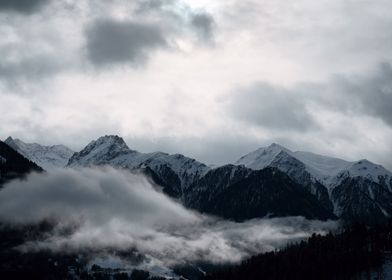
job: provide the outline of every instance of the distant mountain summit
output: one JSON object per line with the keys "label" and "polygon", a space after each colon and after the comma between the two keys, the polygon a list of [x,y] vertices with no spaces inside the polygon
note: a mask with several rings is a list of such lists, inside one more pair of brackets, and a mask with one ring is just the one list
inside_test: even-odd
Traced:
{"label": "distant mountain summit", "polygon": [[69,160],[67,165],[70,167],[75,166],[84,166],[99,165],[110,164],[112,160],[121,156],[126,156],[130,154],[135,153],[135,151],[130,150],[122,138],[118,136],[114,135],[107,135],[90,142],[86,147],[79,152],[75,153]]}
{"label": "distant mountain summit", "polygon": [[8,137],[4,142],[13,149],[31,161],[36,163],[39,166],[46,170],[57,168],[65,167],[67,164],[69,159],[75,152],[63,145],[44,146],[36,143],[26,143],[18,139],[13,139],[12,137]]}

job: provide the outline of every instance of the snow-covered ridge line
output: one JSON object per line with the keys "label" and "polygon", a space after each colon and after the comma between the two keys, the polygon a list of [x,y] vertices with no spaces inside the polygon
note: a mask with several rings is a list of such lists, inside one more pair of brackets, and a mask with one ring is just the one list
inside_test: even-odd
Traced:
{"label": "snow-covered ridge line", "polygon": [[[381,180],[392,178],[392,173],[380,165],[375,164],[365,159],[353,162],[348,161],[337,158],[320,155],[308,152],[298,151],[294,152],[280,145],[274,143],[267,147],[260,148],[242,157],[234,163],[238,165],[243,165],[254,170],[262,169],[273,164],[277,157],[284,155],[288,158],[292,158],[298,160],[305,165],[306,171],[310,173],[315,180],[317,180],[329,188],[333,188],[337,184],[343,179],[347,177],[363,177],[380,184]],[[287,169],[287,166],[279,165],[277,167],[283,170]]]}
{"label": "snow-covered ridge line", "polygon": [[[81,151],[69,156],[67,167],[84,167],[104,165],[143,172],[148,178],[161,187],[164,193],[196,209],[218,191],[223,195],[230,186],[245,188],[252,186],[252,191],[258,191],[264,182],[256,181],[246,182],[248,174],[258,174],[260,169],[268,167],[276,168],[288,176],[294,183],[293,188],[300,187],[301,191],[313,195],[308,197],[309,201],[316,199],[318,204],[316,208],[330,214],[334,213],[338,217],[351,221],[358,221],[367,223],[380,222],[392,216],[392,173],[381,166],[366,160],[352,162],[336,158],[299,151],[294,152],[275,143],[267,147],[261,148],[242,157],[233,165],[228,164],[220,167],[208,166],[196,160],[180,154],[169,154],[161,152],[143,153],[130,149],[121,137],[114,135],[106,135],[92,141]],[[62,146],[43,147],[37,144],[26,144],[19,140],[8,139],[9,144],[16,149],[24,148],[25,152],[30,160],[37,162],[34,158],[38,150],[41,152]],[[249,193],[238,202],[246,203],[253,199],[253,193]],[[274,188],[269,185],[269,189],[273,194]],[[28,155],[29,151],[36,152]],[[268,181],[268,177],[262,180]]]}
{"label": "snow-covered ridge line", "polygon": [[[26,143],[20,140],[9,137],[5,140],[7,144],[24,156],[45,169],[49,169],[67,166],[83,166],[108,164],[120,167],[129,168],[143,167],[147,165],[155,167],[163,165],[169,166],[177,173],[182,173],[191,177],[195,174],[202,174],[213,168],[195,160],[180,154],[169,154],[161,152],[143,153],[130,149],[122,138],[116,135],[105,135],[91,142],[81,151],[76,153],[62,145],[45,146],[35,143]],[[236,165],[242,165],[255,170],[259,170],[269,166],[279,167],[283,171],[287,171],[289,166],[282,166],[282,158],[287,158],[283,161],[287,164],[293,163],[295,159],[305,165],[306,171],[310,173],[313,179],[318,181],[327,187],[332,188],[346,177],[363,177],[378,183],[382,180],[392,178],[392,173],[380,165],[375,164],[365,159],[353,162],[337,158],[320,155],[309,152],[299,151],[294,152],[285,147],[273,142],[270,146],[260,148],[245,155],[235,162]],[[279,157],[280,161],[276,162]]]}
{"label": "snow-covered ridge line", "polygon": [[67,167],[103,165],[109,165],[117,167],[132,169],[143,168],[149,168],[158,173],[165,172],[169,172],[164,168],[170,168],[178,177],[183,188],[191,184],[196,177],[200,176],[206,173],[210,168],[204,164],[193,159],[180,154],[169,154],[161,152],[143,153],[130,149],[121,137],[114,135],[105,135],[91,142],[81,151],[73,155],[68,162]]}

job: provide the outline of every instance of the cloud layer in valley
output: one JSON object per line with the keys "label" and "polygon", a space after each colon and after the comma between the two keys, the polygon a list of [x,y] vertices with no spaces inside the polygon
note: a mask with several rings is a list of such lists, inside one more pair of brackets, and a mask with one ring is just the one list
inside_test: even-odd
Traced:
{"label": "cloud layer in valley", "polygon": [[[309,221],[299,217],[268,219],[258,219],[240,223],[225,221],[201,215],[186,209],[157,191],[145,178],[140,175],[108,168],[75,170],[69,169],[59,170],[45,174],[33,174],[22,180],[10,182],[0,192],[0,222],[16,226],[36,224],[46,220],[56,221],[56,229],[43,239],[30,241],[17,248],[23,251],[49,250],[65,252],[76,252],[90,249],[96,251],[108,249],[127,250],[135,249],[147,259],[141,266],[145,268],[149,265],[165,268],[178,264],[200,261],[218,263],[237,262],[244,258],[257,253],[278,248],[288,242],[305,238],[312,232],[325,232],[336,228],[336,222]],[[64,236],[64,229],[68,227],[73,229],[70,234]]]}

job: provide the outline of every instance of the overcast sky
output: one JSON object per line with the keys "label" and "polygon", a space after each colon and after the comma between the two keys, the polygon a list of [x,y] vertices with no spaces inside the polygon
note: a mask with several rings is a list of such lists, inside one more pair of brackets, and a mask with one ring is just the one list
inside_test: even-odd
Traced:
{"label": "overcast sky", "polygon": [[123,137],[131,148],[143,151],[179,152],[208,163],[231,162],[251,150],[277,142],[294,150],[306,150],[353,160],[366,158],[392,168],[392,0],[274,0],[110,0],[1,0],[0,5],[0,139],[10,135],[28,142],[47,144],[63,143],[77,151],[93,139],[105,134],[117,134]]}

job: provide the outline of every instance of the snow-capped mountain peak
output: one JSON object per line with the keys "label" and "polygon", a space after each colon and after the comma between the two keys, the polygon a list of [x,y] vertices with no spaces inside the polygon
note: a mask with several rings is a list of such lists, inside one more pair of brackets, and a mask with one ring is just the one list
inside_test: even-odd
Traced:
{"label": "snow-capped mountain peak", "polygon": [[10,135],[4,142],[9,146],[22,155],[35,163],[39,166],[46,170],[63,167],[68,163],[68,159],[73,155],[74,151],[63,145],[59,145],[45,146],[35,143],[26,143],[21,140],[16,138],[14,140]]}
{"label": "snow-capped mountain peak", "polygon": [[133,153],[136,153],[136,151],[130,150],[124,140],[120,137],[116,135],[107,135],[100,137],[96,140],[91,141],[83,150],[75,154],[69,159],[68,166],[73,166],[80,165],[84,166],[95,165],[100,165],[109,163],[109,161],[121,155],[125,155]]}
{"label": "snow-capped mountain peak", "polygon": [[292,152],[288,149],[278,144],[274,143],[269,146],[260,148],[242,157],[237,161],[234,163],[237,165],[244,165],[249,168],[257,170],[262,169],[270,165],[274,160],[278,154],[282,152],[290,153]]}

